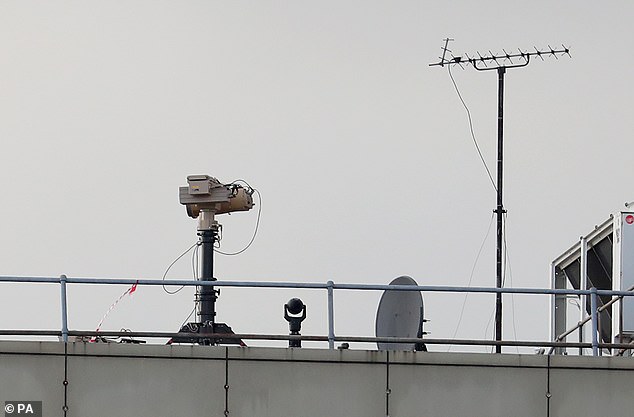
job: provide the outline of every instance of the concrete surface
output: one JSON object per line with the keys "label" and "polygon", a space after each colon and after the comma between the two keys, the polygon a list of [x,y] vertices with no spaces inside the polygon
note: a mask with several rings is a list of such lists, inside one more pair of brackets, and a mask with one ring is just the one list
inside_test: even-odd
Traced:
{"label": "concrete surface", "polygon": [[[144,416],[163,417],[173,416],[308,417],[340,416],[351,417],[412,417],[416,416],[441,417],[629,416],[634,407],[634,398],[629,389],[634,383],[634,358],[603,358],[529,355],[359,351],[343,350],[101,344],[69,343],[67,356],[61,342],[0,342],[0,402],[18,400],[43,401],[44,416],[64,416],[63,405],[68,404],[68,417]],[[68,384],[66,394],[63,383],[66,369]]]}

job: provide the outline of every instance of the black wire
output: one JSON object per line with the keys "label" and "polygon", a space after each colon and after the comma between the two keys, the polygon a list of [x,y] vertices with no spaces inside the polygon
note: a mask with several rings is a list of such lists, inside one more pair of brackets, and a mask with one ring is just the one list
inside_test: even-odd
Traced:
{"label": "black wire", "polygon": [[[167,268],[164,273],[162,277],[163,282],[164,281],[168,273],[174,264],[183,257],[190,251],[200,243],[197,241],[184,252],[175,259]],[[172,292],[172,291],[167,290],[167,289],[163,283],[162,287],[165,292],[171,295],[175,294],[181,291],[184,287],[184,286]]]}
{"label": "black wire", "polygon": [[240,179],[232,182],[229,185],[241,182],[247,185],[258,197],[258,210],[256,222],[253,235],[247,245],[242,249],[236,252],[223,252],[217,249],[213,250],[222,255],[231,256],[238,255],[246,251],[251,246],[255,239],[257,235],[259,227],[261,215],[262,205],[262,198],[260,192],[256,189],[250,186],[246,181]]}
{"label": "black wire", "polygon": [[225,347],[225,382],[224,386],[225,394],[225,404],[224,415],[228,417],[230,413],[229,410],[229,362],[228,347]]}
{"label": "black wire", "polygon": [[196,309],[196,304],[193,309],[191,311],[187,317],[183,322],[180,327],[179,330],[185,325],[195,311]]}
{"label": "black wire", "polygon": [[63,382],[64,390],[64,404],[62,408],[64,415],[66,417],[69,409],[68,404],[68,384],[69,386],[68,377],[68,343],[67,340],[64,344],[64,378]]}
{"label": "black wire", "polygon": [[470,111],[463,98],[456,83],[451,70],[451,65],[447,65],[448,72],[454,87],[460,100],[464,107],[467,113],[470,131],[473,141],[479,156],[485,168],[493,187],[497,191],[497,187],[486,162],[482,154],[480,149],[474,132],[473,127],[472,119]]}
{"label": "black wire", "polygon": [[[507,213],[503,213],[503,239],[504,261],[504,265],[502,277],[502,288],[506,287],[505,286],[506,276],[506,271],[508,267],[509,273],[509,277],[512,286],[512,271],[510,262],[510,258],[506,238],[506,233]],[[511,298],[512,318],[513,332],[515,340],[517,340],[517,336],[515,318],[515,312],[514,295],[515,294],[511,293]],[[494,314],[496,310],[494,310],[490,317],[485,330],[485,337]],[[516,345],[516,350],[519,354],[519,348]]]}
{"label": "black wire", "polygon": [[[496,311],[496,308],[494,308],[490,316],[485,329],[484,339],[488,338],[487,337],[488,330]],[[490,353],[493,353],[495,348],[495,346],[491,346],[491,350]]]}
{"label": "black wire", "polygon": [[[482,252],[488,237],[490,233],[492,224],[493,224],[494,214],[492,213],[489,225],[488,226],[487,231],[479,249],[472,268],[467,286],[467,288],[471,286],[472,281],[476,267]],[[464,297],[457,325],[453,335],[451,339],[455,339],[459,329],[463,315],[465,309],[466,303],[469,293],[467,292]],[[448,351],[451,350],[452,345],[450,345]]]}
{"label": "black wire", "polygon": [[[506,238],[507,232],[506,234],[507,213],[503,213],[504,218],[503,229],[503,240],[505,257],[505,261],[503,279],[503,288],[506,277],[506,270],[508,266],[510,284],[513,285],[512,278],[512,271],[510,257]],[[515,294],[511,293],[511,302],[512,312],[513,320],[512,318],[513,330],[514,336],[516,341],[518,340],[517,336],[515,318],[515,312],[514,295]],[[516,350],[519,354],[519,349],[516,345]]]}
{"label": "black wire", "polygon": [[[506,239],[506,223],[507,219],[506,217],[506,213],[503,213],[502,234],[503,240],[502,242],[504,255],[503,260],[504,264],[502,270],[502,288],[504,288],[506,284],[507,271],[508,259],[508,249]],[[512,281],[511,284],[512,286]]]}

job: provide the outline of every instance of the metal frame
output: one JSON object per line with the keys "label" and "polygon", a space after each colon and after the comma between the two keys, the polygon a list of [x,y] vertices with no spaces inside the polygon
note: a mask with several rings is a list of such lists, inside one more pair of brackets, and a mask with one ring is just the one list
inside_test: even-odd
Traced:
{"label": "metal frame", "polygon": [[34,277],[0,276],[0,282],[29,283],[47,283],[60,285],[61,319],[61,330],[0,330],[0,335],[59,336],[65,344],[70,336],[120,336],[158,338],[173,337],[179,333],[147,332],[104,332],[68,330],[67,284],[102,285],[160,285],[262,288],[285,288],[327,290],[328,336],[309,336],[246,334],[227,335],[223,334],[221,338],[236,338],[248,340],[299,340],[328,342],[329,349],[334,349],[334,343],[338,341],[357,342],[370,342],[416,343],[422,340],[417,338],[388,338],[345,336],[336,336],[334,329],[334,290],[382,291],[386,290],[458,293],[525,294],[559,296],[591,296],[592,314],[574,327],[581,326],[590,321],[592,322],[592,342],[563,342],[566,336],[575,330],[553,337],[551,342],[537,341],[503,341],[424,338],[425,344],[450,344],[470,346],[507,346],[550,347],[550,352],[568,347],[591,348],[595,357],[601,348],[631,349],[633,345],[625,343],[599,343],[597,336],[598,317],[597,300],[598,295],[609,295],[613,297],[612,304],[624,296],[634,296],[634,291],[612,291],[593,288],[587,290],[522,288],[463,287],[443,286],[428,286],[336,283],[331,280],[325,283],[311,282],[302,282],[212,281],[204,282],[188,280],[132,279],[113,278],[115,279],[72,277],[63,276],[57,277]]}
{"label": "metal frame", "polygon": [[[580,282],[580,288],[587,288],[587,250],[602,240],[613,232],[613,215],[596,227],[589,233],[585,236],[581,236],[578,242],[573,245],[551,263],[550,272],[551,288],[558,289],[564,289],[568,288],[568,281],[565,275],[557,276],[556,272],[557,266],[562,270],[578,259],[581,259]],[[556,341],[562,340],[562,335],[566,336],[579,329],[579,341],[585,341],[583,333],[583,325],[588,322],[585,312],[585,306],[587,302],[580,294],[579,299],[580,307],[579,322],[570,329],[567,329],[567,297],[564,295],[555,295],[551,296],[550,327],[551,340]],[[558,348],[554,351],[559,354],[564,354],[564,348]],[[602,310],[610,306],[615,304],[615,302],[609,302]],[[584,354],[581,350],[579,354]]]}
{"label": "metal frame", "polygon": [[[631,208],[627,210],[622,210],[614,213],[611,219],[613,223],[614,236],[613,247],[613,266],[612,275],[613,279],[612,286],[613,289],[617,288],[622,289],[632,283],[632,275],[631,264],[625,260],[624,247],[624,241],[628,241],[627,246],[631,249],[632,241],[632,237],[631,233],[625,233],[623,221],[626,216],[634,214]],[[631,326],[632,308],[631,304],[626,307],[622,302],[615,304],[612,316],[613,342],[618,338],[621,343],[624,337],[631,340],[634,336]],[[624,310],[629,311],[625,313],[630,320],[624,320],[624,314]]]}
{"label": "metal frame", "polygon": [[[580,289],[588,289],[587,278],[587,267],[588,261],[587,256],[588,246],[586,237],[580,237],[580,248],[581,252],[580,261],[581,262],[580,269]],[[579,297],[579,323],[583,322],[586,316],[586,312],[587,296],[581,295]],[[579,326],[579,332],[578,336],[579,342],[585,342],[584,337],[583,326]],[[583,348],[579,348],[579,354],[583,356]],[[593,339],[596,335],[592,334]],[[596,306],[592,309],[596,310]]]}
{"label": "metal frame", "polygon": [[[623,250],[624,237],[623,219],[628,215],[634,215],[633,209],[629,205],[627,210],[620,210],[611,214],[609,218],[585,236],[581,236],[579,241],[552,262],[550,270],[551,286],[556,289],[567,289],[569,282],[565,275],[557,274],[557,270],[562,271],[575,262],[579,262],[579,288],[589,290],[588,263],[588,253],[598,244],[608,236],[612,234],[612,254],[611,285],[612,293],[617,294],[619,290],[634,290],[632,264],[625,262]],[[583,326],[588,323],[586,309],[589,303],[592,310],[596,310],[597,306],[591,303],[599,300],[588,300],[587,295],[579,295],[579,322],[568,331],[564,331],[568,319],[566,297],[553,295],[551,302],[551,340],[563,340],[559,337],[565,333],[564,337],[575,331],[578,331],[578,342],[585,342],[596,337],[594,325],[600,330],[601,320],[594,323],[589,336]],[[625,302],[620,296],[598,308],[599,313],[611,306],[611,327],[610,342],[619,342],[616,344],[626,344],[634,338],[632,332],[624,328],[623,309],[623,304],[630,305],[630,301]],[[629,248],[628,253],[631,252],[632,240],[631,230],[627,235]],[[557,349],[557,353],[563,353],[563,349]],[[623,265],[628,265],[626,271]],[[623,354],[622,351],[613,354]],[[600,289],[597,294],[602,295]],[[583,354],[581,347],[579,354]]]}

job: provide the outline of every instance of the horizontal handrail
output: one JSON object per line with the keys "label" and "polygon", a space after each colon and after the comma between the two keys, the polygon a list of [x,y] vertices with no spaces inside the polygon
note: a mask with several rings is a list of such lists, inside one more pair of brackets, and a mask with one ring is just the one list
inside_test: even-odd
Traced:
{"label": "horizontal handrail", "polygon": [[[226,281],[222,280],[210,281],[140,279],[66,277],[64,281],[68,284],[109,285],[121,285],[180,286],[206,286],[229,287],[313,289],[328,289],[331,285],[332,289],[347,290],[359,290],[382,291],[386,290],[399,291],[478,293],[527,294],[542,295],[591,295],[593,290],[557,289],[527,288],[464,287],[456,286],[443,286],[371,284],[341,283],[300,282],[272,281]],[[62,279],[58,277],[32,277],[0,276],[0,282],[33,283],[61,283]],[[634,291],[617,291],[596,289],[596,295],[627,296],[634,296]]]}
{"label": "horizontal handrail", "polygon": [[[69,277],[62,275],[58,277],[14,276],[0,276],[0,282],[25,283],[47,283],[60,284],[61,292],[62,320],[61,331],[31,330],[0,330],[0,335],[60,336],[65,343],[70,336],[98,336],[159,337],[200,339],[211,338],[220,339],[289,340],[327,341],[330,349],[334,348],[334,341],[359,342],[414,343],[460,345],[550,347],[549,354],[557,347],[568,347],[593,348],[593,354],[597,355],[600,348],[631,348],[631,344],[611,344],[599,343],[595,334],[591,343],[561,341],[571,330],[561,335],[551,342],[474,340],[411,338],[387,338],[352,336],[347,337],[335,336],[334,329],[333,290],[390,291],[440,292],[451,293],[527,294],[532,295],[589,295],[595,304],[597,296],[604,295],[614,297],[608,305],[623,297],[634,296],[634,287],[624,291],[600,290],[593,288],[585,290],[565,289],[469,287],[428,285],[402,285],[346,283],[324,282],[240,281],[221,280],[211,281],[169,279],[100,278],[78,277]],[[189,334],[185,333],[141,332],[97,332],[75,331],[68,329],[66,290],[67,284],[92,285],[132,285],[206,287],[275,288],[328,290],[328,336],[262,335],[252,334],[230,335],[217,335],[205,333]],[[592,320],[594,329],[597,323],[597,310],[583,322],[578,323],[576,327],[583,326],[587,321]]]}
{"label": "horizontal handrail", "polygon": [[[191,333],[110,331],[90,331],[70,330],[67,335],[79,337],[108,337],[171,338],[176,337],[198,339],[203,338],[233,340],[263,340],[280,341],[297,340],[319,342],[325,342],[329,340],[328,336],[310,335],[264,334]],[[547,347],[592,348],[592,344],[588,342],[556,342],[534,341],[506,341],[463,339],[420,338],[386,337],[342,336],[337,336],[333,339],[338,342],[381,343],[421,343],[433,345],[441,345],[488,346],[529,347]],[[36,336],[52,336],[61,337],[63,332],[51,330],[24,330],[0,329],[0,335],[19,336],[31,335]],[[599,348],[631,349],[633,345],[625,343],[599,343]]]}

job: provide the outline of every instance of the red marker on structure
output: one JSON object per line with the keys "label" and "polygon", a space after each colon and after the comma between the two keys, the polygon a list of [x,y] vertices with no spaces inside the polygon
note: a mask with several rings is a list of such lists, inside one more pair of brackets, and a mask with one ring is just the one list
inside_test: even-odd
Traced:
{"label": "red marker on structure", "polygon": [[[138,284],[138,280],[129,288],[111,305],[102,318],[99,323],[96,329],[96,332],[99,332],[103,323],[110,313],[117,305],[126,295],[132,296],[132,294],[136,291]],[[89,341],[89,342],[93,343],[97,341],[97,336],[93,336]]]}

